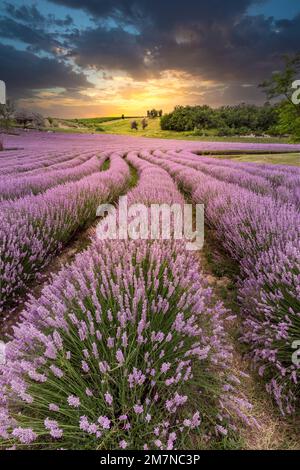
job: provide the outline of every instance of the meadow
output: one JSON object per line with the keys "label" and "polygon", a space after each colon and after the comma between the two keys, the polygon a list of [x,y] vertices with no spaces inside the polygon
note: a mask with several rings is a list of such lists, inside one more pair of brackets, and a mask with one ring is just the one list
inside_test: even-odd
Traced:
{"label": "meadow", "polygon": [[[300,145],[242,140],[234,142],[163,139],[154,119],[145,131],[130,131],[126,119],[101,122],[106,134],[85,134],[31,132],[6,137],[0,157],[0,335],[4,351],[0,366],[0,449],[268,449],[299,448],[300,363],[297,359],[297,346],[300,336],[300,212]],[[98,240],[96,234],[97,206],[107,203],[117,205],[120,195],[127,195],[129,203],[182,205],[186,202],[205,205],[205,245],[201,252],[187,251],[182,240]]]}
{"label": "meadow", "polygon": [[[217,129],[210,129],[206,130],[204,136],[194,131],[185,131],[165,130],[161,129],[160,118],[153,118],[147,119],[148,126],[144,130],[141,124],[143,116],[140,117],[125,117],[125,120],[118,117],[110,117],[70,120],[58,120],[60,123],[59,127],[50,127],[53,132],[74,133],[90,133],[92,132],[96,134],[100,133],[132,136],[137,137],[143,137],[163,139],[172,139],[197,141],[226,142],[257,143],[289,143],[290,137],[278,137],[270,136],[266,137],[244,136],[232,136],[228,137],[217,136]],[[138,130],[131,130],[131,123],[135,119],[139,125]],[[76,127],[73,126],[75,122]]]}

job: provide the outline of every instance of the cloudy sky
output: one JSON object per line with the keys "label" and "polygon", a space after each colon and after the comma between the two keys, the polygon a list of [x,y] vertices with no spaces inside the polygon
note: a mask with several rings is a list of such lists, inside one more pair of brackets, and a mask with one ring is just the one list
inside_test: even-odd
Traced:
{"label": "cloudy sky", "polygon": [[256,103],[263,102],[264,97],[256,85],[280,67],[282,54],[300,51],[300,0],[72,0],[8,0],[0,1],[0,79],[5,80],[9,96],[18,102],[19,106],[32,108],[40,111],[45,115],[65,117],[89,117],[121,114],[144,114],[149,107],[158,107],[168,111],[178,104],[209,104],[213,106],[244,101]]}

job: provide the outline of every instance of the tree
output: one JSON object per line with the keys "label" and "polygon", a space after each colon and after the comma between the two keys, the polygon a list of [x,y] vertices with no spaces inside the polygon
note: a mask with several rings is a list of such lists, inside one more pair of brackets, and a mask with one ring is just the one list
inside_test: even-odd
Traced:
{"label": "tree", "polygon": [[154,118],[161,117],[163,113],[163,111],[162,110],[158,110],[154,108],[151,110],[147,110],[147,117],[150,118]]}
{"label": "tree", "polygon": [[288,103],[296,108],[296,113],[300,115],[300,106],[293,102],[292,97],[294,90],[292,87],[293,82],[294,82],[300,72],[300,53],[298,53],[292,57],[290,56],[284,56],[285,65],[283,70],[274,73],[270,79],[265,81],[258,86],[265,91],[267,96],[268,100],[270,100],[284,97]]}
{"label": "tree", "polygon": [[274,129],[280,134],[287,134],[292,136],[294,141],[300,141],[300,116],[298,112],[296,107],[291,105],[288,101],[284,101],[279,107],[278,116],[279,114],[278,121],[278,125]]}
{"label": "tree", "polygon": [[274,73],[271,78],[259,85],[265,92],[269,100],[284,98],[278,108],[278,126],[274,126],[280,133],[292,135],[294,139],[299,140],[300,138],[300,105],[292,99],[295,89],[293,88],[293,84],[300,72],[300,52],[293,56],[284,56],[284,70]]}
{"label": "tree", "polygon": [[192,131],[196,129],[206,129],[210,128],[217,127],[217,112],[205,104],[204,106],[176,106],[173,112],[166,114],[161,117],[161,128],[164,130],[187,131]]}
{"label": "tree", "polygon": [[121,118],[122,118],[123,121],[125,119],[125,115],[123,113]]}
{"label": "tree", "polygon": [[136,120],[135,120],[131,122],[131,129],[134,130],[138,130],[138,124]]}
{"label": "tree", "polygon": [[150,117],[152,118],[156,118],[158,116],[158,112],[157,110],[153,108],[150,112]]}
{"label": "tree", "polygon": [[142,121],[142,127],[144,131],[148,126],[148,123],[146,119],[144,118]]}
{"label": "tree", "polygon": [[0,107],[0,123],[1,127],[3,126],[7,131],[11,125],[12,122],[14,117],[15,107],[13,102],[9,100],[8,99],[6,104],[1,104]]}

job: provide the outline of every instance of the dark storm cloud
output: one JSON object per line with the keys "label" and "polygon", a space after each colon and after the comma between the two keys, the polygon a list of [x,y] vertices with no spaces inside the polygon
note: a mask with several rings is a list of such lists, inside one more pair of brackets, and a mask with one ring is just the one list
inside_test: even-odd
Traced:
{"label": "dark storm cloud", "polygon": [[216,0],[184,0],[165,0],[161,1],[147,0],[50,0],[54,3],[74,8],[84,9],[96,17],[110,17],[133,23],[141,26],[150,20],[154,25],[162,27],[173,26],[177,24],[191,24],[202,19],[205,21],[230,21],[245,11],[252,4],[264,3],[265,0],[228,0],[224,1]]}
{"label": "dark storm cloud", "polygon": [[[90,68],[102,71],[122,70],[137,79],[157,77],[164,71],[171,69],[187,72],[202,80],[210,80],[227,85],[227,96],[248,96],[252,89],[243,85],[256,85],[270,75],[272,71],[281,67],[281,55],[287,53],[296,53],[300,47],[300,15],[288,20],[277,20],[263,16],[250,16],[246,13],[251,5],[265,2],[261,0],[162,0],[51,0],[53,4],[53,15],[43,15],[38,6],[15,6],[11,3],[6,3],[5,12],[8,17],[0,19],[0,35],[5,38],[18,39],[28,45],[31,51],[46,51],[53,54],[53,63],[70,70],[68,66],[55,61],[56,48],[62,45],[66,64],[71,58],[82,69]],[[78,11],[76,26],[72,22],[72,13],[73,9],[83,10],[88,13],[93,21],[89,27],[78,24]],[[63,19],[56,18],[55,4],[70,8],[70,14]]]}
{"label": "dark storm cloud", "polygon": [[53,59],[45,58],[41,58],[30,52],[26,51],[18,51],[12,47],[0,44],[1,79],[5,81],[11,97],[18,98],[28,97],[33,90],[46,89],[58,87],[65,88],[71,92],[85,87],[89,85],[84,75],[80,74],[74,73],[70,67]]}
{"label": "dark storm cloud", "polygon": [[77,32],[66,38],[71,46],[73,56],[78,64],[86,67],[90,66],[100,69],[108,68],[124,70],[135,78],[145,78],[159,75],[163,71],[169,69],[182,70],[208,79],[225,81],[238,80],[255,83],[263,79],[280,66],[282,54],[297,52],[300,42],[300,22],[299,18],[289,22],[277,22],[272,18],[244,16],[240,16],[235,22],[209,21],[202,17],[197,21],[193,18],[193,24],[189,25],[179,24],[172,30],[160,29],[156,26],[152,27],[147,26],[138,34],[131,34],[119,28],[106,29],[101,26]]}
{"label": "dark storm cloud", "polygon": [[109,30],[100,26],[94,29],[89,29],[82,31],[74,31],[73,34],[67,36],[67,41],[71,46],[70,48],[72,51],[70,55],[75,59],[76,63],[82,67],[92,67],[98,69],[112,69],[125,70],[136,77],[145,75],[145,68],[143,64],[144,47],[138,43],[136,37],[120,28],[116,28]]}
{"label": "dark storm cloud", "polygon": [[[280,33],[281,38],[283,47],[292,47],[297,41],[299,45],[299,51],[300,49],[300,14],[299,14],[290,20],[281,20],[277,21],[276,25]],[[300,10],[300,5],[299,8]]]}
{"label": "dark storm cloud", "polygon": [[[119,28],[107,29],[97,25],[92,29],[77,32],[67,39],[71,42],[73,55],[78,64],[102,69],[107,68],[124,70],[136,78],[154,76],[167,69],[183,70],[207,79],[238,80],[256,83],[280,66],[280,56],[284,53],[294,53],[300,46],[300,19],[279,21],[261,16],[246,16],[247,9],[253,4],[264,3],[264,0],[229,0],[225,1],[215,0],[206,1],[194,0],[166,0],[162,1],[144,0],[113,0],[109,1],[89,0],[51,0],[55,3],[69,7],[83,9],[93,15],[95,20],[112,18],[119,24]],[[130,34],[124,31],[124,25],[133,25],[140,34]]]}
{"label": "dark storm cloud", "polygon": [[55,39],[53,34],[48,33],[43,29],[32,27],[18,22],[12,19],[5,17],[0,17],[0,37],[5,38],[12,39],[16,39],[30,45],[31,49],[37,51],[42,50],[46,51],[50,51],[54,48],[62,45]]}

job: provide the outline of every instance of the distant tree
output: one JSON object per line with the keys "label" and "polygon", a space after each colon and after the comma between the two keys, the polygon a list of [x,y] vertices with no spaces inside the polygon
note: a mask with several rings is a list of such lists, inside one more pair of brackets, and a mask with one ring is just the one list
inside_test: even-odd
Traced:
{"label": "distant tree", "polygon": [[0,104],[0,127],[2,127],[6,130],[8,130],[11,125],[13,121],[15,109],[15,105],[12,101],[8,100],[6,104]]}
{"label": "distant tree", "polygon": [[131,129],[134,130],[138,130],[138,122],[135,120],[131,122]]}
{"label": "distant tree", "polygon": [[166,114],[161,117],[161,128],[164,130],[187,131],[192,131],[196,129],[207,129],[217,127],[217,113],[213,109],[208,106],[204,105],[205,106],[177,106],[172,113]]}
{"label": "distant tree", "polygon": [[147,110],[147,117],[150,118],[157,118],[158,116],[161,117],[163,113],[163,111],[162,110],[158,110],[154,108],[151,110]]}
{"label": "distant tree", "polygon": [[158,111],[156,109],[152,109],[150,112],[150,117],[152,118],[156,118],[158,115]]}
{"label": "distant tree", "polygon": [[123,113],[122,115],[122,120],[126,119],[125,118],[125,115]]}
{"label": "distant tree", "polygon": [[148,126],[148,123],[146,119],[144,118],[141,123],[142,123],[142,127],[144,131]]}

